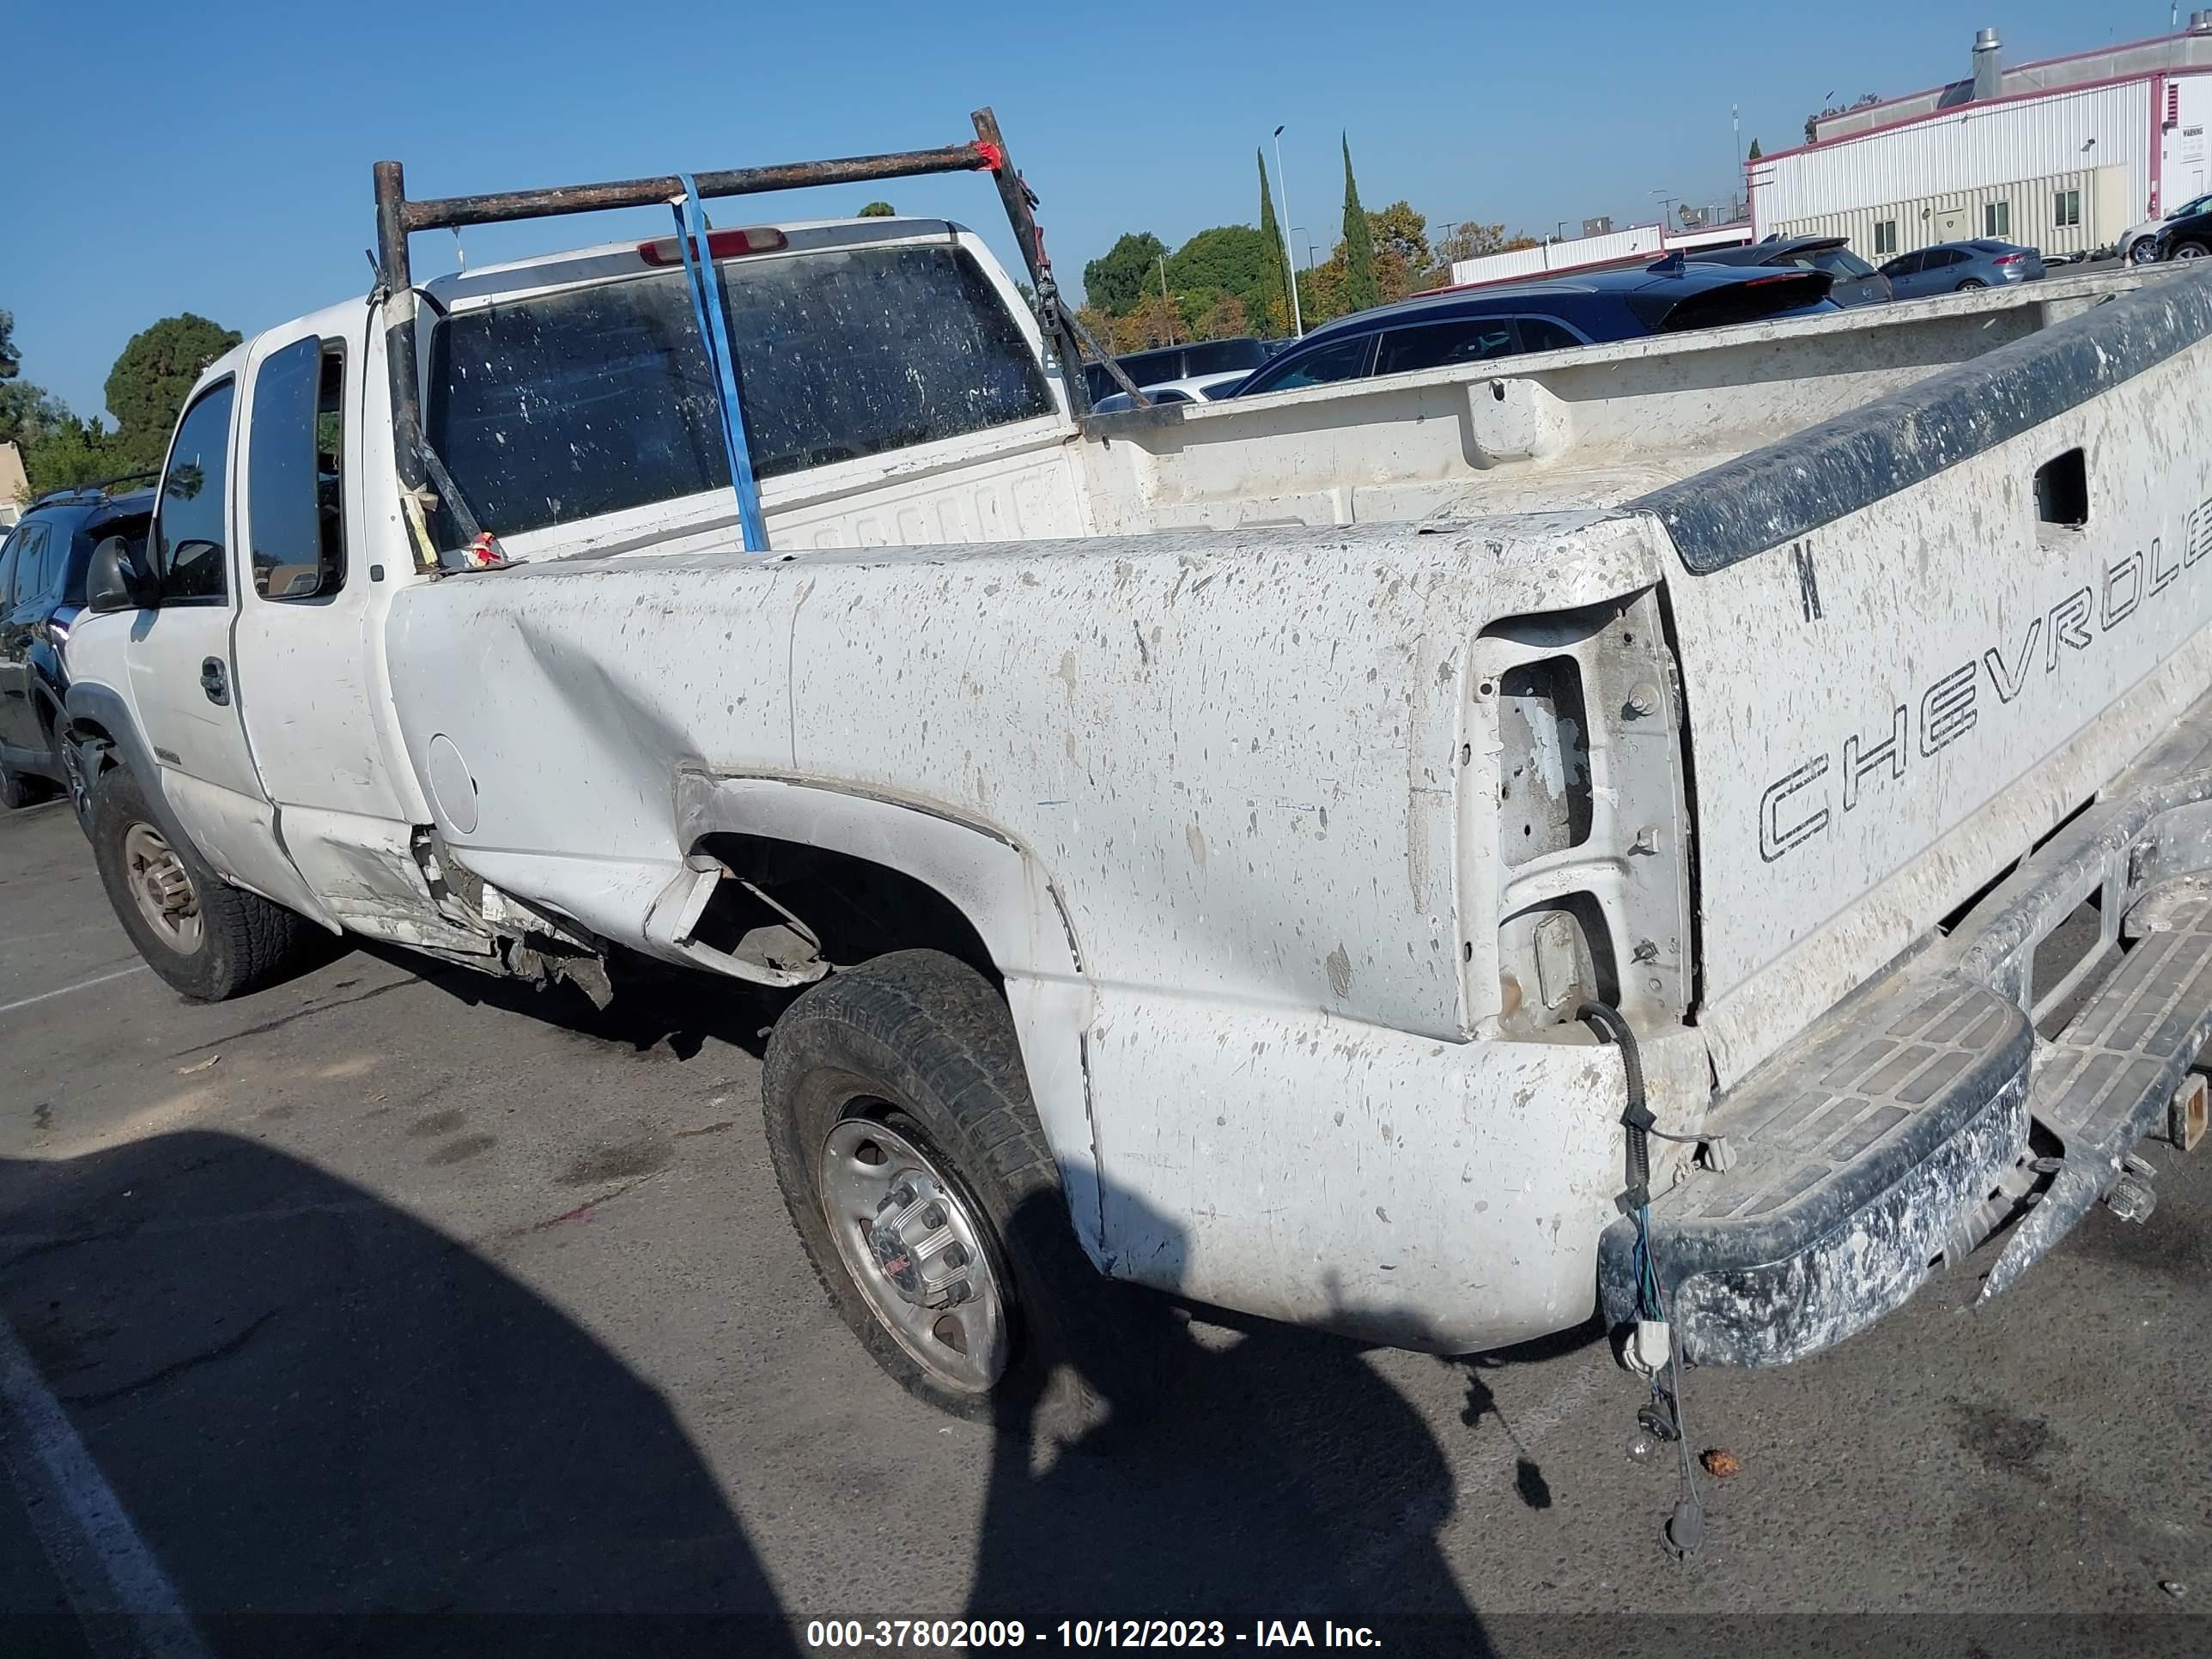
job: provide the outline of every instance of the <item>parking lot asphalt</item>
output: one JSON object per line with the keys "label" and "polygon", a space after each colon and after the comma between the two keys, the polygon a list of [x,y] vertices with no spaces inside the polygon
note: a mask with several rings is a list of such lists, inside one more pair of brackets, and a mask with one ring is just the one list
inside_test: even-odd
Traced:
{"label": "parking lot asphalt", "polygon": [[[1645,1632],[1675,1651],[1919,1644],[1926,1651],[2206,1650],[2212,1592],[2212,1159],[2150,1146],[2160,1205],[2142,1225],[2099,1212],[2006,1298],[1971,1312],[1972,1271],[1937,1278],[1899,1315],[1832,1352],[1779,1371],[1689,1373],[1691,1443],[1732,1451],[1741,1473],[1703,1483],[1710,1537],[1686,1562],[1661,1547],[1674,1471],[1626,1455],[1641,1392],[1588,1329],[1506,1354],[1443,1361],[1243,1321],[1194,1320],[1177,1383],[1158,1413],[1097,1449],[1040,1444],[1020,1421],[953,1422],[913,1401],[878,1372],[826,1306],[783,1215],[760,1136],[757,1050],[772,1006],[720,986],[628,990],[610,1012],[397,955],[346,951],[297,979],[226,1006],[188,1006],[136,964],[66,810],[52,805],[0,818],[0,1314],[210,1652],[487,1652],[672,1651],[680,1631],[731,1651],[775,1650],[779,1619],[1021,1618],[1029,1626],[1142,1614],[1226,1621],[1231,1647],[1256,1620],[1386,1621],[1401,1651],[1425,1631],[1457,1651],[1601,1650]],[[0,1520],[0,1651],[84,1651],[40,1482],[20,1471]],[[96,1651],[161,1651],[160,1632],[93,1620]],[[22,1464],[21,1413],[0,1425]]]}

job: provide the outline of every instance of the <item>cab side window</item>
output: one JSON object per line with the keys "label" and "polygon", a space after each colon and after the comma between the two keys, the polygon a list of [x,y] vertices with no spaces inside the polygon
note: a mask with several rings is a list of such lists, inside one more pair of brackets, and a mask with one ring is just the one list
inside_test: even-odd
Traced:
{"label": "cab side window", "polygon": [[1511,317],[1485,316],[1461,319],[1394,331],[1383,336],[1376,374],[1383,374],[1416,371],[1515,355],[1521,349]]}
{"label": "cab side window", "polygon": [[1565,325],[1552,318],[1541,316],[1522,316],[1516,320],[1523,349],[1531,352],[1573,349],[1587,343],[1583,338]]}
{"label": "cab side window", "polygon": [[52,525],[40,524],[29,527],[28,537],[18,554],[15,599],[18,604],[49,599],[58,585],[62,565],[66,562],[67,537],[54,535]]}
{"label": "cab side window", "polygon": [[1374,343],[1374,336],[1364,335],[1331,345],[1324,346],[1297,357],[1250,387],[1250,392],[1280,391],[1334,383],[1364,374]]}
{"label": "cab side window", "polygon": [[204,394],[186,410],[178,430],[161,483],[152,538],[163,605],[221,603],[228,598],[226,518],[228,453],[235,385],[227,380]]}
{"label": "cab side window", "polygon": [[51,539],[49,525],[40,520],[24,524],[9,543],[4,553],[0,553],[0,611],[42,598],[45,587],[45,551]]}
{"label": "cab side window", "polygon": [[248,432],[247,522],[252,580],[257,593],[270,600],[297,600],[329,595],[343,586],[345,572],[341,479],[343,357],[341,343],[309,337],[283,347],[263,361],[255,377]]}
{"label": "cab side window", "polygon": [[27,529],[19,528],[0,542],[0,612],[3,612],[12,606],[15,581],[15,571],[17,555],[27,537]]}

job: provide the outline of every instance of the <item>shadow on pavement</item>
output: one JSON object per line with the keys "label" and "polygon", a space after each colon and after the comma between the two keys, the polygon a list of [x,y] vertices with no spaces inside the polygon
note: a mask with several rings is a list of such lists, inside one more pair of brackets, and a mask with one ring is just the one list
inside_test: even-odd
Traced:
{"label": "shadow on pavement", "polygon": [[773,1589],[713,1477],[659,1395],[580,1327],[470,1248],[311,1165],[231,1135],[171,1134],[61,1164],[0,1161],[0,1306],[217,1655],[794,1652]]}
{"label": "shadow on pavement", "polygon": [[1455,1507],[1452,1470],[1422,1417],[1365,1359],[1358,1343],[1255,1319],[1225,1348],[1200,1342],[1164,1298],[1144,1297],[1134,1325],[1137,1355],[1075,1356],[1079,1368],[1113,1408],[1103,1425],[1073,1443],[1052,1443],[1027,1401],[1006,1401],[999,1411],[968,1616],[1024,1619],[1032,1629],[1062,1620],[1139,1617],[1224,1621],[1228,1647],[1253,1646],[1255,1624],[1305,1620],[1318,1646],[1325,1620],[1343,1626],[1387,1624],[1389,1650],[1487,1654],[1491,1644],[1444,1558],[1438,1534]]}

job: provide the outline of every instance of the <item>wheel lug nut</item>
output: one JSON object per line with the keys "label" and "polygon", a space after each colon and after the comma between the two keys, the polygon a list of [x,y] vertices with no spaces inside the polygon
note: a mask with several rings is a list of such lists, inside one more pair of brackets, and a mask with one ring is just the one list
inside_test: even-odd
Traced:
{"label": "wheel lug nut", "polygon": [[942,1228],[945,1224],[945,1213],[939,1206],[933,1206],[923,1213],[921,1219],[925,1227],[933,1230]]}
{"label": "wheel lug nut", "polygon": [[942,1261],[947,1267],[956,1269],[967,1266],[968,1257],[963,1249],[957,1243],[949,1247],[942,1254]]}

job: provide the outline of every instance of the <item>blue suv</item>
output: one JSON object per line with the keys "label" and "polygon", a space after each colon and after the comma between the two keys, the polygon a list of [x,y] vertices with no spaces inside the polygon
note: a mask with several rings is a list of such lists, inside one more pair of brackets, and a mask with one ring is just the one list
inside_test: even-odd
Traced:
{"label": "blue suv", "polygon": [[142,558],[156,496],[151,488],[113,495],[110,484],[52,494],[35,501],[0,545],[0,805],[13,809],[30,804],[46,785],[67,790],[82,814],[82,792],[69,774],[70,747],[60,739],[59,726],[68,679],[62,653],[68,632],[84,604],[87,570],[94,548],[107,538],[121,536]]}
{"label": "blue suv", "polygon": [[1835,310],[1828,271],[1800,268],[1746,270],[1723,266],[1689,264],[1672,257],[1649,267],[1432,294],[1344,317],[1318,328],[1254,373],[1233,394],[1237,398],[1380,375],[1406,373],[1662,333]]}

